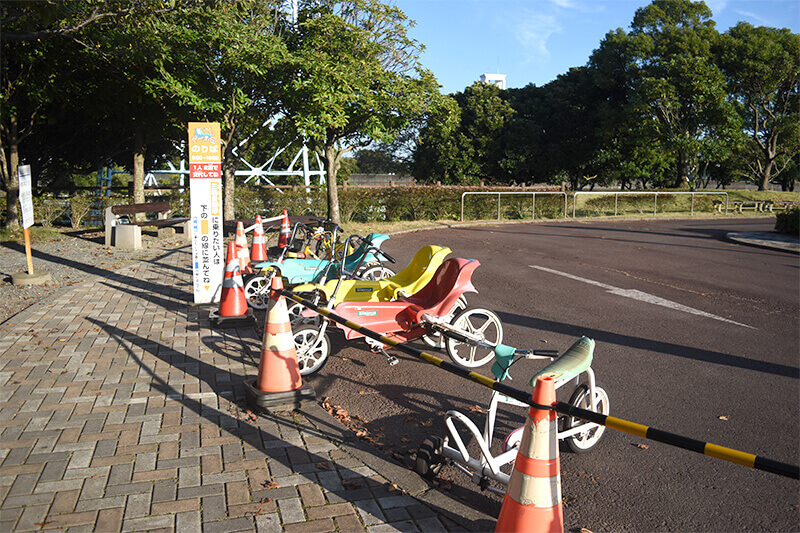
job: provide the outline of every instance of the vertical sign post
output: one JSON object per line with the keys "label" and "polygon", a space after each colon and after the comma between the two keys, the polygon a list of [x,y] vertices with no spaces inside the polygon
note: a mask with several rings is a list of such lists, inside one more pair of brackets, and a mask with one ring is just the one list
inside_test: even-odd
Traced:
{"label": "vertical sign post", "polygon": [[191,227],[194,303],[213,303],[219,301],[224,272],[223,241],[222,198],[220,135],[220,127],[218,123],[202,123],[192,122],[188,129],[189,143]]}
{"label": "vertical sign post", "polygon": [[30,237],[28,228],[34,225],[34,213],[32,201],[31,170],[29,165],[20,165],[18,168],[19,194],[19,200],[21,205],[23,224],[23,230],[26,252],[28,270],[28,274],[32,276],[34,275],[30,242]]}

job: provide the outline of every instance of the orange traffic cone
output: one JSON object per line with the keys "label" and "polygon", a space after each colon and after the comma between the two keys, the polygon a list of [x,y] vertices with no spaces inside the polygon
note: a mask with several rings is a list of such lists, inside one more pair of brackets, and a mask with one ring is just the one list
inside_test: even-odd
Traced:
{"label": "orange traffic cone", "polygon": [[251,249],[250,254],[250,260],[253,262],[267,261],[267,255],[265,238],[263,224],[260,215],[257,215],[256,217]]}
{"label": "orange traffic cone", "polygon": [[244,382],[247,401],[254,409],[261,410],[275,409],[280,410],[300,407],[302,402],[315,399],[315,392],[309,384],[303,385],[297,360],[295,346],[285,298],[276,291],[284,289],[281,276],[272,276],[271,289],[267,310],[259,369],[257,379]]}
{"label": "orange traffic cone", "polygon": [[209,317],[213,324],[222,327],[236,327],[255,324],[254,316],[248,306],[244,291],[243,283],[239,266],[239,260],[236,256],[236,245],[233,241],[229,241],[228,246],[225,273],[222,286],[220,302],[218,311],[211,310]]}
{"label": "orange traffic cone", "polygon": [[[561,498],[560,465],[557,437],[557,413],[553,410],[536,409],[531,406],[523,431],[521,443],[498,519],[495,532],[563,532],[563,514]],[[533,393],[532,401],[541,405],[555,405],[556,399],[553,377],[538,377]]]}
{"label": "orange traffic cone", "polygon": [[254,272],[250,266],[250,254],[242,220],[237,222],[235,241],[236,256],[238,257],[241,274],[250,274]]}
{"label": "orange traffic cone", "polygon": [[283,209],[283,216],[280,229],[278,245],[281,249],[287,246],[291,234],[291,230],[288,215],[287,210]]}

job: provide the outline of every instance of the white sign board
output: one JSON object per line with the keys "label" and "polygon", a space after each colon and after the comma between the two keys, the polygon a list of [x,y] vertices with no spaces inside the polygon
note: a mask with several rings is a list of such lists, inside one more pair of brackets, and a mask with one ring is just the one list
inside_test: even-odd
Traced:
{"label": "white sign board", "polygon": [[194,303],[212,303],[219,302],[225,267],[223,243],[222,196],[220,138],[220,128],[218,123],[189,123],[189,142],[191,225]]}
{"label": "white sign board", "polygon": [[19,195],[19,199],[21,206],[23,226],[26,229],[34,225],[34,212],[32,200],[31,171],[29,165],[22,165],[18,167]]}

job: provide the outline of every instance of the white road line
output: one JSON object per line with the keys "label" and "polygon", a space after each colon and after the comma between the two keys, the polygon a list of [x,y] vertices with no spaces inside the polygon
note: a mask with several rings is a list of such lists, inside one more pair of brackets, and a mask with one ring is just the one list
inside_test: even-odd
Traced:
{"label": "white road line", "polygon": [[528,265],[532,268],[603,288],[612,294],[625,297],[644,302],[649,303],[692,314],[724,322],[751,329],[756,329],[754,327],[699,310],[634,289],[623,289],[593,280],[588,279],[545,267],[534,265]]}

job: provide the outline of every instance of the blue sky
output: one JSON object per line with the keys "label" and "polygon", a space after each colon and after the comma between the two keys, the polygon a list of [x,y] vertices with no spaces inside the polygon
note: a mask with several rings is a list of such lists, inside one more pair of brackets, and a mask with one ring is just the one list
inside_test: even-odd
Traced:
{"label": "blue sky", "polygon": [[[648,5],[651,1],[629,0],[395,0],[395,4],[416,24],[409,34],[426,46],[422,61],[424,66],[434,72],[445,93],[461,91],[485,72],[506,74],[508,87],[523,87],[531,82],[540,87],[572,68],[585,65],[608,31],[621,27],[627,31],[637,8]],[[800,34],[800,0],[707,0],[706,4],[711,8],[718,31],[723,32],[740,21],[745,21],[757,26],[785,28]]]}

